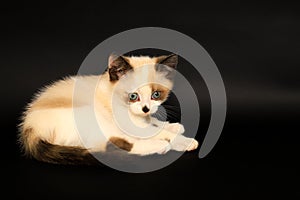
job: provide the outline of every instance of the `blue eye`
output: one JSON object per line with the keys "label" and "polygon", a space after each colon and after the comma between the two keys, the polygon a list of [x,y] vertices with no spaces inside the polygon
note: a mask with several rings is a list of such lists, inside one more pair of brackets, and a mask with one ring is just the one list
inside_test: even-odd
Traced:
{"label": "blue eye", "polygon": [[132,101],[138,101],[139,99],[139,97],[137,93],[129,93],[128,96],[129,100]]}
{"label": "blue eye", "polygon": [[157,99],[160,98],[161,94],[161,92],[159,91],[154,91],[152,94],[151,98],[153,99]]}

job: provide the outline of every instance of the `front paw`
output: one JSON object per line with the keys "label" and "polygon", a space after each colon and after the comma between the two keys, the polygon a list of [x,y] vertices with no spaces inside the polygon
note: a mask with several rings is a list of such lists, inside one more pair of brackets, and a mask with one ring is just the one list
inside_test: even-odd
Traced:
{"label": "front paw", "polygon": [[169,151],[171,150],[171,146],[169,142],[164,140],[158,140],[160,141],[156,141],[154,145],[156,145],[156,150],[154,152],[158,154],[165,154]]}
{"label": "front paw", "polygon": [[169,142],[165,140],[160,140],[154,139],[156,140],[152,140],[140,141],[134,144],[132,151],[129,153],[137,154],[145,156],[145,155],[158,154],[165,154],[169,151],[171,150],[171,146]]}
{"label": "front paw", "polygon": [[171,146],[173,150],[180,151],[191,151],[197,149],[198,145],[198,141],[193,138],[189,138],[182,136],[178,136],[172,141],[171,142]]}
{"label": "front paw", "polygon": [[178,134],[183,134],[185,130],[183,125],[179,123],[173,123],[166,125],[166,130],[167,130],[173,133]]}

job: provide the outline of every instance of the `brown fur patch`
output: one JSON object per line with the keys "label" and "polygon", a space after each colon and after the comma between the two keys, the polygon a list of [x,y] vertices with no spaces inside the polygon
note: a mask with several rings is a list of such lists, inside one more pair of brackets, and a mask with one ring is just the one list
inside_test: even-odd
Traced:
{"label": "brown fur patch", "polygon": [[37,141],[36,138],[33,133],[34,129],[32,127],[28,127],[21,131],[21,132],[19,136],[19,141],[21,145],[22,149],[23,150],[25,155],[29,155],[30,157],[31,152],[35,151],[33,147],[36,141]]}
{"label": "brown fur patch", "polygon": [[159,98],[156,100],[164,101],[166,100],[169,94],[170,90],[167,88],[159,84],[151,84],[152,92],[157,91],[159,91],[161,94]]}
{"label": "brown fur patch", "polygon": [[23,131],[23,135],[25,139],[26,138],[29,137],[29,133],[30,135],[33,131],[33,128],[29,127],[27,128]]}
{"label": "brown fur patch", "polygon": [[69,108],[73,106],[72,101],[71,99],[61,98],[42,98],[44,99],[39,99],[35,102],[33,104],[31,107],[34,109],[41,109],[56,108],[60,107]]}
{"label": "brown fur patch", "polygon": [[166,138],[164,139],[168,142],[170,142],[170,139]]}
{"label": "brown fur patch", "polygon": [[46,141],[41,140],[37,143],[36,147],[36,151],[33,155],[36,159],[45,162],[57,164],[81,165],[92,165],[99,164],[98,160],[91,155],[87,150],[80,147],[72,146],[63,146],[52,144]]}
{"label": "brown fur patch", "polygon": [[115,81],[119,80],[121,76],[122,76],[127,72],[132,69],[132,68],[125,57],[119,56],[118,57],[112,60],[110,64],[109,62],[108,74],[109,72],[110,81]]}
{"label": "brown fur patch", "polygon": [[178,56],[175,54],[170,54],[172,55],[164,56],[157,57],[157,63],[162,64],[168,66],[172,68],[176,68],[176,67],[178,63]]}
{"label": "brown fur patch", "polygon": [[100,164],[87,150],[80,147],[70,146],[63,146],[52,144],[46,141],[41,140],[34,136],[34,129],[31,127],[27,127],[20,135],[19,139],[23,149],[26,156],[35,158],[37,160],[50,163],[61,164],[85,165],[89,165]]}
{"label": "brown fur patch", "polygon": [[109,140],[110,142],[119,148],[126,151],[130,151],[132,149],[133,145],[134,144],[130,143],[124,139],[123,138],[115,137],[111,137]]}

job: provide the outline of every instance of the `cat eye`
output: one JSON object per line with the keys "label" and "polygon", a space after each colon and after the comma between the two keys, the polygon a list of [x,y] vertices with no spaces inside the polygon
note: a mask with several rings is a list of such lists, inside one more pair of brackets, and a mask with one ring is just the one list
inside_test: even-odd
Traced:
{"label": "cat eye", "polygon": [[139,99],[139,97],[137,93],[129,93],[128,96],[130,101],[135,102],[133,101],[138,101]]}
{"label": "cat eye", "polygon": [[152,94],[151,99],[156,99],[160,98],[161,94],[161,92],[159,91],[154,91]]}

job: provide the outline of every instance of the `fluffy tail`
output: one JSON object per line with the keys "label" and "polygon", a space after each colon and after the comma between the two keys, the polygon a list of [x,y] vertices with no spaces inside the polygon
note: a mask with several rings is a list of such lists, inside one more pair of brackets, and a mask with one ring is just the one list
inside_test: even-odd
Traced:
{"label": "fluffy tail", "polygon": [[37,144],[35,154],[33,154],[33,158],[34,157],[38,160],[45,162],[58,164],[85,165],[92,165],[99,164],[99,163],[86,149],[78,147],[65,146],[55,145],[42,140],[38,140],[40,141]]}
{"label": "fluffy tail", "polygon": [[82,147],[63,146],[52,144],[48,142],[35,137],[34,132],[33,134],[33,129],[29,128],[21,132],[19,139],[23,150],[26,156],[32,157],[40,161],[50,163],[58,164],[77,165],[94,165],[99,164],[99,161],[92,156],[87,149],[81,148]]}

